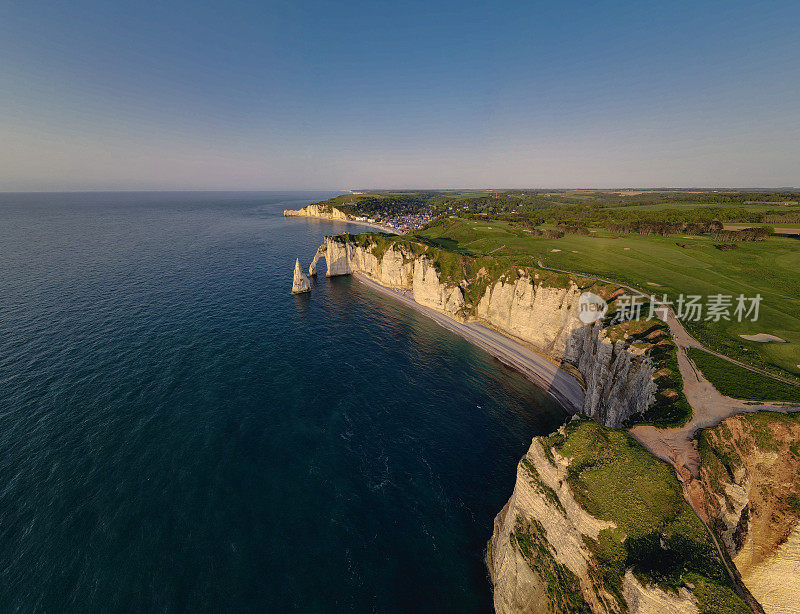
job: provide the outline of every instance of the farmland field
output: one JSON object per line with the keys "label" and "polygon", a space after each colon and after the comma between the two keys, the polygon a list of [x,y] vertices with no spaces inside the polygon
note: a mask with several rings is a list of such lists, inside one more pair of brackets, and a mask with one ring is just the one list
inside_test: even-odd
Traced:
{"label": "farmland field", "polygon": [[[478,254],[491,254],[499,256],[535,255],[547,266],[598,276],[629,285],[659,298],[665,293],[670,301],[683,294],[707,296],[718,294],[762,298],[758,320],[737,322],[731,311],[731,320],[685,322],[688,329],[706,346],[738,360],[785,374],[800,375],[800,240],[786,237],[771,237],[766,241],[738,243],[736,249],[723,251],[714,247],[716,241],[709,236],[660,236],[631,234],[615,235],[603,229],[596,229],[589,236],[569,234],[557,239],[532,236],[520,227],[498,220],[478,221],[451,217],[419,234],[450,248]],[[788,343],[760,343],[741,339],[740,334],[768,333],[784,339]]]}

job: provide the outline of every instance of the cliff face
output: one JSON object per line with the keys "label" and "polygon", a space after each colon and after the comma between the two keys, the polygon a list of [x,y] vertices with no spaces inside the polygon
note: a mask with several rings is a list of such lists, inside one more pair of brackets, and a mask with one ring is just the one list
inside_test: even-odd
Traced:
{"label": "cliff face", "polygon": [[441,282],[439,274],[429,259],[391,246],[379,257],[371,247],[359,245],[348,241],[344,242],[326,237],[325,255],[328,271],[328,277],[358,272],[387,287],[410,291],[415,301],[459,320],[463,320],[465,304],[463,292],[459,286],[450,286]]}
{"label": "cliff face", "polygon": [[577,303],[582,291],[572,282],[565,288],[547,286],[525,272],[513,281],[500,280],[486,286],[476,304],[469,303],[464,289],[478,280],[462,279],[460,283],[444,280],[431,259],[426,254],[416,254],[408,248],[391,244],[381,251],[369,243],[363,244],[339,237],[328,237],[311,264],[315,272],[319,257],[326,257],[329,277],[358,272],[387,287],[409,291],[417,302],[460,321],[472,320],[484,323],[504,334],[518,339],[556,362],[566,363],[581,373],[587,392],[582,412],[607,426],[619,426],[632,415],[643,412],[654,401],[653,367],[647,355],[629,347],[621,341],[612,342],[599,324],[586,325],[578,318]]}
{"label": "cliff face", "polygon": [[575,366],[583,377],[586,388],[586,397],[583,409],[584,414],[607,426],[620,426],[628,417],[645,411],[653,403],[656,386],[653,382],[654,369],[647,355],[627,347],[623,341],[612,342],[598,323],[588,325],[579,320],[577,306],[581,291],[573,282],[566,288],[548,287],[525,275],[511,282],[501,280],[488,287],[477,306],[476,316],[501,331],[521,339],[548,356]]}
{"label": "cliff face", "polygon": [[[517,468],[517,478],[513,494],[495,520],[493,534],[487,548],[487,563],[494,588],[494,606],[497,613],[622,612],[639,613],[744,612],[748,610],[730,587],[698,570],[714,570],[711,576],[719,577],[721,563],[708,534],[681,496],[680,488],[671,470],[629,442],[626,434],[586,422],[569,426],[548,437],[536,438]],[[640,550],[646,542],[651,560],[669,560],[672,567],[653,572],[639,564]],[[640,473],[655,486],[640,488],[624,479]],[[663,572],[672,578],[670,585],[678,590],[663,589],[647,577],[660,578]],[[606,467],[598,469],[585,464],[605,458]]]}
{"label": "cliff face", "polygon": [[[488,272],[496,259],[461,261],[457,256],[408,239],[364,235],[327,237],[311,264],[315,272],[319,258],[326,258],[328,276],[359,273],[386,287],[401,290],[420,303],[456,320],[480,322],[536,350],[584,379],[586,394],[582,412],[595,420],[572,423],[552,437],[535,439],[519,466],[513,495],[496,519],[487,552],[487,563],[494,586],[494,604],[497,612],[611,612],[664,613],[717,612],[744,614],[749,610],[733,590],[710,535],[684,499],[673,470],[650,455],[626,433],[610,429],[652,406],[669,371],[662,363],[669,342],[663,329],[644,321],[639,329],[623,325],[584,324],[578,316],[578,300],[583,291],[570,276],[551,275],[533,268]],[[654,384],[654,360],[659,361],[659,385]]]}
{"label": "cliff face", "polygon": [[336,220],[348,220],[349,218],[343,211],[331,206],[324,206],[315,204],[311,204],[299,210],[283,210],[283,216],[313,217]]}
{"label": "cliff face", "polygon": [[701,477],[706,503],[705,512],[721,537],[746,586],[768,614],[796,612],[800,598],[800,500],[797,495],[800,487],[800,416],[768,413],[730,417],[716,427],[701,433],[699,446],[702,456]]}
{"label": "cliff face", "polygon": [[516,484],[512,496],[495,520],[493,534],[487,549],[487,562],[494,590],[494,606],[497,614],[588,611],[590,604],[597,610],[603,604],[609,606],[599,611],[620,612],[609,592],[595,587],[592,571],[592,555],[583,538],[597,539],[602,528],[614,528],[613,523],[603,522],[591,516],[580,508],[564,481],[567,465],[562,457],[556,457],[557,466],[551,465],[545,455],[541,442],[537,437],[517,468]]}

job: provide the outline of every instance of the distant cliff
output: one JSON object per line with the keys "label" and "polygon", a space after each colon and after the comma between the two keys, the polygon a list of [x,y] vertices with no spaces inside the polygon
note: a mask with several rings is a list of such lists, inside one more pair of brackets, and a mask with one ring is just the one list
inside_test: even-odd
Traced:
{"label": "distant cliff", "polygon": [[286,217],[294,216],[299,217],[309,217],[336,220],[349,221],[351,217],[342,211],[330,205],[325,205],[311,204],[299,210],[284,210],[282,214]]}
{"label": "distant cliff", "polygon": [[[482,266],[472,274],[459,268],[457,258],[451,254],[405,239],[359,235],[341,235],[327,238],[311,264],[310,271],[315,274],[318,260],[325,256],[328,277],[358,272],[387,287],[409,291],[417,303],[436,310],[458,321],[478,321],[524,343],[582,377],[587,394],[582,412],[607,426],[619,426],[630,417],[644,413],[656,400],[657,386],[652,379],[656,370],[646,349],[634,346],[629,338],[617,338],[599,323],[587,325],[578,318],[577,301],[584,289],[568,276],[518,269],[506,274],[491,273]],[[610,292],[608,288],[593,287],[596,292]],[[638,344],[650,349],[653,342]]]}

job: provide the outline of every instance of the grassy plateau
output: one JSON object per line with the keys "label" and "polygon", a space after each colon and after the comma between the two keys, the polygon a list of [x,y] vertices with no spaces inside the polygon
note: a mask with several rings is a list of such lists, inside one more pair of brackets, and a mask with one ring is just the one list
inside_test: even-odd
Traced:
{"label": "grassy plateau", "polygon": [[[742,243],[732,250],[718,250],[714,238],[705,235],[687,237],[626,234],[618,236],[600,227],[587,235],[568,234],[558,239],[532,236],[520,226],[505,221],[450,218],[433,225],[419,234],[448,248],[476,254],[538,258],[547,266],[602,277],[631,286],[645,293],[674,300],[681,294],[706,296],[718,294],[751,297],[760,294],[762,298],[758,320],[737,322],[731,309],[731,320],[684,322],[690,332],[708,347],[740,361],[783,374],[800,375],[800,240],[774,236],[765,241]],[[768,333],[784,339],[787,343],[762,343],[744,340],[738,335]]]}

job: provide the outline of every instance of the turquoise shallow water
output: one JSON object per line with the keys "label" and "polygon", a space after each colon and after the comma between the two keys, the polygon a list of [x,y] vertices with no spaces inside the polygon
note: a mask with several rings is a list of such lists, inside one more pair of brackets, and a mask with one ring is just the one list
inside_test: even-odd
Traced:
{"label": "turquoise shallow water", "polygon": [[346,230],[346,225],[282,217],[280,212],[328,196],[320,193],[0,194],[0,610],[38,612],[488,611],[492,599],[482,559],[493,519],[512,491],[515,465],[534,435],[551,431],[564,414],[533,385],[483,352],[418,314],[346,278],[319,279],[310,297],[294,297],[289,293],[295,256],[308,261],[324,235]]}

